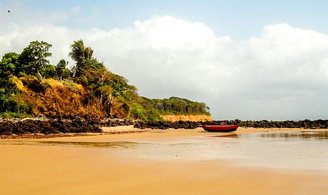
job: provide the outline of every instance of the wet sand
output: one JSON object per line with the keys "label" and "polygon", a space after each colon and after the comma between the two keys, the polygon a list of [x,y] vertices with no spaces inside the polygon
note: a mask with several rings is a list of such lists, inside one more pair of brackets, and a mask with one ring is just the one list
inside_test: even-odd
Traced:
{"label": "wet sand", "polygon": [[[233,162],[225,160],[215,161],[172,159],[160,160],[142,159],[132,156],[122,155],[119,148],[84,147],[53,145],[16,145],[0,144],[0,194],[220,194],[325,194],[328,190],[328,175],[314,172],[299,171],[284,171],[271,169],[239,167],[233,166]],[[159,130],[136,133],[77,137],[66,137],[42,139],[37,141],[105,142],[114,141],[123,141],[128,142],[144,140],[151,140],[156,142],[193,136],[200,136],[205,134],[200,128],[195,130],[175,130],[163,131]],[[236,133],[275,132],[282,130],[276,129],[250,129],[239,129]],[[283,131],[298,131],[301,129],[285,129]],[[18,140],[0,140],[2,142],[9,142]],[[34,139],[26,139],[22,141],[34,141]],[[126,130],[126,127],[121,127],[121,130]]]}

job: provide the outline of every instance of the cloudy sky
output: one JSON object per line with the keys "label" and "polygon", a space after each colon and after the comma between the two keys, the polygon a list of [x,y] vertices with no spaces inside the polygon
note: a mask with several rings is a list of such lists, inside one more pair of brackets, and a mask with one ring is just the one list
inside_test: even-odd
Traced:
{"label": "cloudy sky", "polygon": [[140,95],[152,98],[161,98],[177,96],[207,103],[215,119],[253,119],[284,120],[328,118],[327,104],[328,96],[328,14],[326,10],[328,2],[323,0],[291,0],[287,1],[277,0],[268,1],[252,0],[197,0],[169,0],[163,1],[147,0],[120,0],[67,1],[15,0],[8,1],[0,0],[0,56],[9,51],[21,52],[32,40],[43,40],[53,44],[51,61],[54,65],[62,58],[68,59],[69,46],[74,40],[83,39],[86,45],[94,48],[96,58],[104,62],[109,70],[125,76],[131,84],[137,86]]}

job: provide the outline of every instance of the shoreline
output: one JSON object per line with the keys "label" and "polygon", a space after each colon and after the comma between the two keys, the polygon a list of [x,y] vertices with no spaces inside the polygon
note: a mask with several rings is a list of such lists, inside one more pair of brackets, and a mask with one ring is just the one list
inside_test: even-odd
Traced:
{"label": "shoreline", "polygon": [[[187,132],[191,133],[195,131],[200,132],[217,135],[223,136],[228,133],[210,133],[205,131],[200,127],[193,129],[181,129],[183,128],[176,129],[172,128],[164,129],[144,128],[144,129],[134,127],[133,125],[125,125],[127,126],[104,127],[99,127],[103,132],[94,132],[72,133],[65,133],[49,134],[35,133],[16,135],[17,134],[7,135],[0,135],[0,140],[23,139],[38,139],[51,138],[70,137],[74,137],[97,136],[107,135],[124,134],[131,134],[149,132]],[[302,131],[313,131],[328,130],[326,129],[313,129],[307,128],[309,129],[301,128],[265,128],[243,127],[238,127],[237,131],[233,132],[234,133],[242,134],[249,133],[254,133],[277,132],[281,132]]]}
{"label": "shoreline", "polygon": [[[98,133],[94,133],[90,132],[86,133],[68,133],[48,134],[44,134],[40,133],[38,134],[34,134],[12,135],[0,135],[0,139],[6,140],[15,139],[38,139],[51,138],[70,137],[75,137],[94,136],[109,135],[122,134],[126,134],[141,133],[149,130],[136,129],[136,128],[131,129],[131,126],[119,126],[119,128],[117,127],[102,127],[103,131]],[[129,130],[125,130],[126,127]]]}
{"label": "shoreline", "polygon": [[[76,117],[75,119],[65,119],[61,120],[42,118],[24,118],[20,119],[18,118],[6,119],[0,118],[0,138],[30,138],[35,137],[35,138],[63,136],[80,136],[96,133],[96,134],[107,133],[100,129],[106,127],[126,127],[126,125],[136,127],[132,129],[130,128],[131,133],[147,130],[155,130],[159,129],[163,130],[178,129],[194,129],[199,128],[206,124],[221,124],[221,122],[230,125],[237,125],[241,128],[248,129],[248,128],[267,129],[306,129],[311,130],[328,129],[328,120],[316,120],[312,121],[308,120],[296,121],[268,121],[264,120],[260,121],[243,121],[236,119],[237,120],[214,121],[182,121],[170,122],[160,121],[154,122],[132,121],[128,119],[104,119],[100,121],[86,120],[80,117]],[[129,133],[124,131],[113,131],[109,130],[110,133]]]}

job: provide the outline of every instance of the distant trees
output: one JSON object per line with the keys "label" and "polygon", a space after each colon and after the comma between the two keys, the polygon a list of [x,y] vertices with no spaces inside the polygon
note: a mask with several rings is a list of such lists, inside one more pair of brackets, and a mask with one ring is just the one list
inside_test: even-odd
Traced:
{"label": "distant trees", "polygon": [[163,99],[150,99],[143,97],[138,100],[138,104],[132,104],[131,115],[135,118],[140,119],[146,121],[162,121],[161,115],[176,114],[194,115],[199,114],[209,115],[211,114],[207,111],[207,107],[205,103],[194,102],[183,98],[174,97]]}
{"label": "distant trees", "polygon": [[205,103],[203,103],[191,101],[187,99],[176,97],[170,97],[172,98],[162,99],[153,99],[152,102],[153,106],[162,113],[165,114],[209,114],[208,109],[208,108]]}

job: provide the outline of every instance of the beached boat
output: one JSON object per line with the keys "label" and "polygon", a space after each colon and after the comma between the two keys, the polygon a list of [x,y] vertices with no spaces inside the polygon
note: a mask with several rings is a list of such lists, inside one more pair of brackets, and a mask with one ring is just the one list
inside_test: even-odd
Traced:
{"label": "beached boat", "polygon": [[212,132],[229,132],[236,131],[238,127],[238,125],[204,125],[203,128],[205,131]]}

